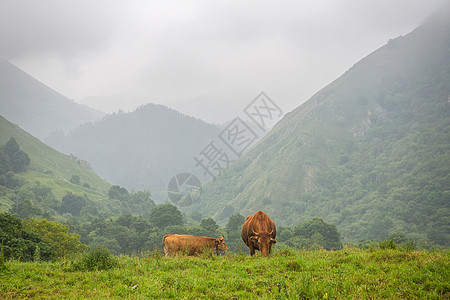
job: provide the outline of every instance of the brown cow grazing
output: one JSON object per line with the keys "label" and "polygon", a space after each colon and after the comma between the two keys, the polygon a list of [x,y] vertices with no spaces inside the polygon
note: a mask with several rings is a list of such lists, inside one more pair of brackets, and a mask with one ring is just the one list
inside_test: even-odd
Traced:
{"label": "brown cow grazing", "polygon": [[225,242],[223,237],[217,238],[219,239],[214,238],[199,236],[182,235],[174,234],[168,234],[163,237],[162,243],[163,247],[163,252],[165,256],[174,256],[178,253],[186,253],[189,255],[197,255],[206,251],[219,252],[223,252],[228,250]]}
{"label": "brown cow grazing", "polygon": [[249,248],[252,256],[255,254],[255,250],[259,250],[266,258],[270,254],[272,245],[276,243],[275,236],[276,238],[276,227],[274,222],[267,214],[262,211],[257,211],[254,215],[247,217],[241,231],[241,236],[244,242]]}

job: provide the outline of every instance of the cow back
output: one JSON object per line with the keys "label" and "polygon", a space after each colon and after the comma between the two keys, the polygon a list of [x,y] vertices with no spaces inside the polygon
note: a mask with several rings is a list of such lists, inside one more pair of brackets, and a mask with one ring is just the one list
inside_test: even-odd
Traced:
{"label": "cow back", "polygon": [[169,234],[163,237],[163,251],[166,256],[173,256],[179,253],[186,253],[189,255],[196,255],[202,252],[206,249],[210,249],[215,250],[216,244],[216,239],[214,238],[198,236],[170,234]]}

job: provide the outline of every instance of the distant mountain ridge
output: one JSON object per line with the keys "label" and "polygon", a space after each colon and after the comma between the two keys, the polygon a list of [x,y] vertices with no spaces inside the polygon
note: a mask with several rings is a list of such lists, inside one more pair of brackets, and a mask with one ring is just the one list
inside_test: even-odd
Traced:
{"label": "distant mountain ridge", "polygon": [[75,129],[66,137],[57,137],[50,142],[63,153],[72,153],[81,159],[88,161],[93,169],[101,176],[113,184],[117,184],[132,190],[150,190],[156,200],[167,199],[167,185],[172,177],[183,172],[192,172],[195,167],[194,156],[200,152],[220,131],[219,127],[183,114],[162,105],[148,104],[138,108],[133,112],[111,114],[96,122],[83,125]]}
{"label": "distant mountain ridge", "polygon": [[71,130],[81,124],[94,121],[102,117],[104,113],[77,103],[60,94],[37,80],[8,61],[0,59],[0,114],[12,122],[17,124],[33,135],[42,140],[46,139],[50,134],[56,131],[62,131],[66,134]]}
{"label": "distant mountain ridge", "polygon": [[237,160],[218,178],[204,186],[201,201],[190,209],[224,222],[230,214],[239,213],[245,216],[264,209],[279,225],[292,226],[316,216],[336,224],[344,240],[384,239],[391,232],[403,232],[414,238],[446,245],[450,244],[450,13],[448,4],[444,9],[424,21],[421,26],[408,35],[391,40],[385,45],[357,63],[347,72],[283,118],[258,144]]}

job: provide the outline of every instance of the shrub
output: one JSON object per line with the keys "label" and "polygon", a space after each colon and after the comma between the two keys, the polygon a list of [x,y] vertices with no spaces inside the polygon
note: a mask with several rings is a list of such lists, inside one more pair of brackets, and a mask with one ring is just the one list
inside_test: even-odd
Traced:
{"label": "shrub", "polygon": [[396,243],[392,240],[387,240],[379,242],[379,245],[380,249],[396,249]]}
{"label": "shrub", "polygon": [[103,247],[97,247],[92,249],[88,252],[83,255],[80,261],[74,264],[74,269],[77,271],[86,271],[103,270],[107,270],[112,268],[118,265],[117,259],[111,254],[107,248]]}
{"label": "shrub", "polygon": [[384,241],[379,242],[379,247],[382,249],[402,249],[407,251],[411,251],[415,250],[416,246],[415,242],[407,238],[405,234],[401,233],[394,233],[390,235],[389,234],[388,238]]}
{"label": "shrub", "polygon": [[69,226],[58,223],[53,221],[49,221],[45,219],[37,220],[32,219],[28,220],[24,220],[22,227],[26,230],[39,234],[46,243],[53,245],[53,249],[56,257],[63,257],[68,255],[72,255],[76,253],[81,253],[87,249],[88,249],[88,246],[81,243],[80,240],[80,235],[74,233],[70,233],[69,230],[70,230]]}
{"label": "shrub", "polygon": [[[4,259],[17,259],[23,261],[33,261],[36,257],[43,261],[53,260],[56,256],[55,245],[44,240],[44,238],[36,232],[34,232],[24,227],[21,220],[8,213],[2,213],[0,216],[0,235],[1,251]],[[38,248],[38,253],[35,252]]]}

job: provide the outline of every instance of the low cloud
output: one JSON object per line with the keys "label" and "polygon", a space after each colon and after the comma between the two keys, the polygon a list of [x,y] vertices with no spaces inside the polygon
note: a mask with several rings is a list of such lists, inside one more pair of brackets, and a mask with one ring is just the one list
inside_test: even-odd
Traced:
{"label": "low cloud", "polygon": [[[419,25],[421,20],[442,4],[442,0],[359,1],[355,0],[303,1],[262,2],[258,1],[212,1],[208,0],[182,1],[72,1],[50,0],[35,1],[15,0],[0,0],[0,54],[45,83],[71,98],[81,99],[91,96],[127,93],[149,101],[167,104],[209,95],[224,98],[224,93],[230,93],[229,103],[236,94],[256,96],[262,89],[279,100],[286,111],[292,109],[339,75],[360,59],[385,43],[389,39],[407,33]],[[133,109],[125,103],[120,107],[104,101],[96,102],[92,99],[105,99],[105,97],[89,97],[90,105],[104,110]]]}

